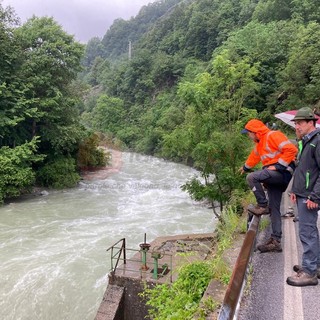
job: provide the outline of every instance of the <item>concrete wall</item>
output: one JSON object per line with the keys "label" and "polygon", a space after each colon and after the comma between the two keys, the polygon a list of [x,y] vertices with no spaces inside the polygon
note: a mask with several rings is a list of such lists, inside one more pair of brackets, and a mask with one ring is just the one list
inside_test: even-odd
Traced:
{"label": "concrete wall", "polygon": [[138,320],[145,319],[148,313],[148,310],[144,300],[139,294],[144,291],[144,283],[139,279],[135,279],[124,277],[120,277],[109,275],[109,282],[125,288],[124,292],[123,315],[123,320]]}
{"label": "concrete wall", "polygon": [[114,285],[109,284],[106,290],[101,303],[99,309],[95,318],[95,320],[124,320],[123,314],[124,306],[124,294],[125,288]]}
{"label": "concrete wall", "polygon": [[[119,277],[112,274],[109,275],[109,283],[98,311],[95,320],[139,320],[144,319],[148,314],[148,310],[144,300],[139,294],[144,291],[144,283],[139,279],[135,279],[124,277]],[[149,287],[155,285],[152,283],[148,283]]]}

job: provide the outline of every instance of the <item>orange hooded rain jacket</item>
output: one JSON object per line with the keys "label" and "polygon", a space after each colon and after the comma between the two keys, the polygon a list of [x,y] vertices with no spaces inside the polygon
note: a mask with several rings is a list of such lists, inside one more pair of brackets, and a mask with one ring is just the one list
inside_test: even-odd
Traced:
{"label": "orange hooded rain jacket", "polygon": [[256,119],[251,119],[244,128],[256,134],[256,138],[260,141],[255,143],[255,147],[250,154],[247,159],[245,165],[246,169],[250,169],[255,166],[261,161],[264,167],[271,166],[269,165],[279,164],[287,168],[291,162],[295,160],[297,152],[298,151],[296,147],[282,132],[278,131],[272,131],[265,125],[261,121]]}

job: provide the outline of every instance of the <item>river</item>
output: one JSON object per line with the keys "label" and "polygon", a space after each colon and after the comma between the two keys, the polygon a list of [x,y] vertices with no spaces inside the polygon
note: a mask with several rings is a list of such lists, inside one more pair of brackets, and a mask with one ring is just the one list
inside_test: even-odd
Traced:
{"label": "river", "polygon": [[107,275],[110,269],[110,256],[106,249],[123,237],[126,238],[127,247],[137,249],[139,243],[143,241],[146,232],[148,243],[159,236],[193,233],[201,233],[212,232],[216,223],[211,210],[201,204],[193,202],[185,192],[181,191],[180,186],[189,178],[197,174],[195,170],[186,166],[169,162],[152,157],[131,153],[122,153],[122,165],[119,171],[102,180],[83,180],[77,188],[60,191],[52,191],[42,196],[33,196],[15,201],[0,207],[0,307],[2,320],[66,320],[92,320],[95,316],[107,285]]}

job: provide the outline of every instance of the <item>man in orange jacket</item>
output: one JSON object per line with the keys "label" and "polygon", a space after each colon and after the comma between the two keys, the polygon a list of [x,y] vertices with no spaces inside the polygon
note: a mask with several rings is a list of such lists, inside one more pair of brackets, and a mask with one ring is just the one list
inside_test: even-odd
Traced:
{"label": "man in orange jacket", "polygon": [[[253,119],[246,124],[242,133],[247,133],[250,139],[254,141],[255,147],[248,157],[243,167],[239,170],[241,174],[248,172],[262,161],[263,169],[252,172],[247,175],[247,181],[257,200],[257,205],[249,205],[247,210],[256,215],[270,214],[272,229],[271,238],[264,244],[257,247],[262,252],[282,252],[281,244],[282,228],[280,207],[282,194],[286,189],[291,178],[294,168],[294,162],[298,150],[294,144],[280,131],[272,131],[259,120]],[[267,189],[268,199],[267,198],[263,186]]]}

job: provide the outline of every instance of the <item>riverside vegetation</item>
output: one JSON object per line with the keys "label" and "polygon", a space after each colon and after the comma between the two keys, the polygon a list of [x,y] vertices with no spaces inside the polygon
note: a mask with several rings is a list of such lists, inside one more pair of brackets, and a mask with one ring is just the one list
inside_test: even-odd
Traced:
{"label": "riverside vegetation", "polygon": [[41,18],[33,17],[21,26],[18,19],[11,8],[3,8],[0,1],[0,178],[0,203],[11,197],[16,197],[31,190],[34,185],[57,188],[72,187],[76,185],[80,179],[79,171],[82,166],[103,166],[106,162],[103,152],[97,148],[98,144],[97,135],[91,130],[87,129],[81,124],[79,110],[77,105],[81,100],[81,85],[77,85],[76,78],[81,69],[81,61],[84,51],[84,45],[76,42],[72,36],[63,31],[61,27],[51,18],[45,17]]}

